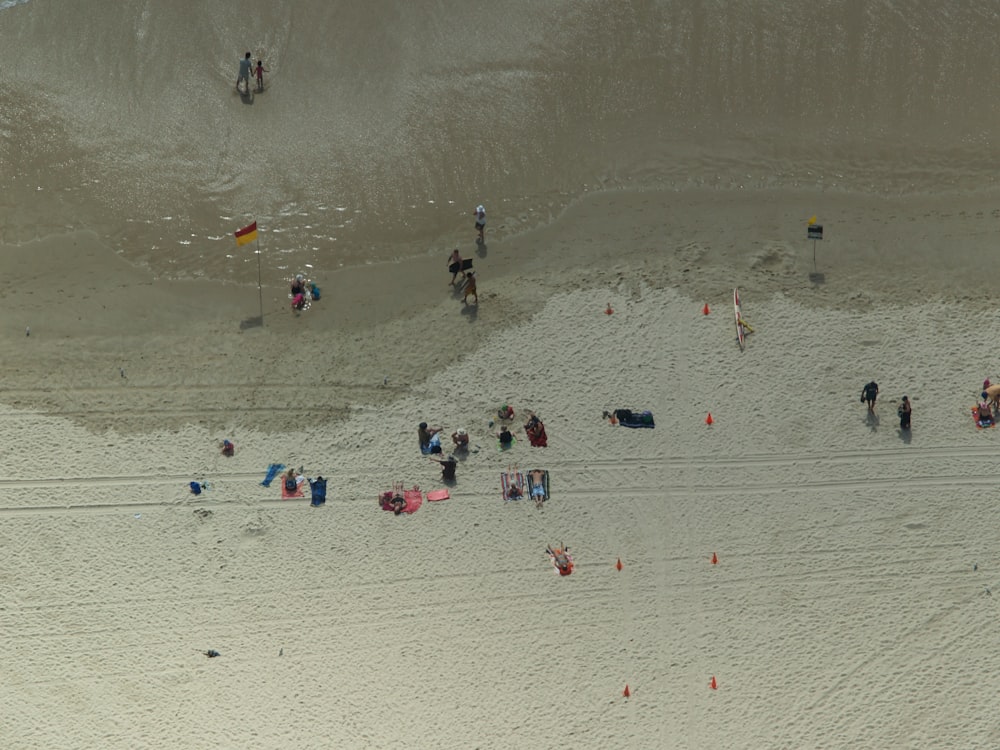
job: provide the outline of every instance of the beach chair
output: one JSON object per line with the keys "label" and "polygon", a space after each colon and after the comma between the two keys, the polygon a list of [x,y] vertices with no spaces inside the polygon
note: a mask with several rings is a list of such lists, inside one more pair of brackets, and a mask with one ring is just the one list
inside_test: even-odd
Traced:
{"label": "beach chair", "polygon": [[528,493],[524,473],[517,471],[516,467],[505,472],[501,472],[501,476],[502,496],[505,502],[523,499]]}
{"label": "beach chair", "polygon": [[527,472],[527,477],[528,495],[535,501],[536,505],[540,507],[542,503],[550,498],[549,479],[549,472],[546,470],[534,469]]}

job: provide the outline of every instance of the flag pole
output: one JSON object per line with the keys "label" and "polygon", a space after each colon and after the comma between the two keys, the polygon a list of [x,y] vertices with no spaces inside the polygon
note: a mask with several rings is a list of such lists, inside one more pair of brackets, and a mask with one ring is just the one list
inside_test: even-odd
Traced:
{"label": "flag pole", "polygon": [[264,317],[263,310],[262,292],[261,269],[259,233],[256,240],[257,252],[256,251],[257,258],[258,282],[259,305],[261,325],[263,326]]}

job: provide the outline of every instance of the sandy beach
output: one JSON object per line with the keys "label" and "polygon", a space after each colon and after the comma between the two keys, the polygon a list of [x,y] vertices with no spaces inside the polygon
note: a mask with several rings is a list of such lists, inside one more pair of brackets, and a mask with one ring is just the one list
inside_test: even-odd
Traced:
{"label": "sandy beach", "polygon": [[[619,6],[501,0],[470,18],[467,4],[251,2],[239,16],[216,4],[0,2],[5,77],[0,82],[0,597],[2,747],[19,749],[392,748],[985,748],[999,743],[992,629],[1000,594],[1000,532],[989,520],[1000,493],[993,465],[1000,429],[978,429],[971,416],[985,378],[1000,381],[989,335],[1000,322],[989,277],[1000,213],[992,134],[998,98],[990,60],[1000,18],[982,2],[942,12],[939,4],[750,2],[724,5],[646,0]],[[453,485],[417,446],[421,421],[471,436]],[[328,479],[328,501],[319,508],[264,481],[274,463]],[[547,470],[550,499],[504,501],[503,476]],[[452,249],[474,262],[480,301],[467,303],[445,269]],[[268,67],[265,89],[240,95],[232,84],[245,48]],[[376,500],[396,483],[422,491],[415,513],[385,513]],[[323,290],[307,311],[291,310],[290,281],[301,272]],[[627,429],[602,416],[618,408],[653,412],[656,429]],[[495,436],[499,406],[514,406],[515,446],[502,452]],[[522,425],[532,411],[544,421],[549,446],[531,448]],[[732,301],[737,286],[753,333],[738,346]],[[567,545],[576,567],[560,577],[545,549]],[[260,242],[239,248],[232,233],[256,219]],[[487,206],[486,241],[476,243],[471,209]],[[905,394],[912,402],[912,429],[901,429],[895,407]],[[873,378],[881,393],[871,416],[858,397]],[[825,233],[815,246],[805,236],[813,216]]]}
{"label": "sandy beach", "polygon": [[[488,259],[531,257],[485,284],[476,317],[449,290],[442,262],[431,263],[439,299],[420,320],[349,326],[337,320],[342,299],[333,294],[296,319],[273,288],[265,326],[240,329],[241,310],[254,311],[254,290],[212,287],[210,315],[203,282],[152,283],[111,254],[86,256],[94,287],[69,268],[86,320],[72,321],[61,306],[31,309],[31,337],[5,314],[2,514],[3,628],[10,646],[3,691],[13,719],[5,729],[17,747],[456,747],[777,747],[918,746],[927,738],[952,736],[975,745],[997,733],[989,714],[991,641],[998,534],[986,520],[997,486],[988,465],[998,435],[975,429],[968,411],[993,363],[973,338],[998,323],[996,312],[942,297],[919,305],[876,300],[860,287],[861,304],[824,305],[828,285],[809,289],[811,255],[803,239],[781,292],[771,270],[744,270],[744,315],[755,327],[744,353],[736,345],[728,285],[716,292],[708,261],[689,290],[666,282],[690,244],[663,239],[657,256],[600,257],[547,283],[551,269],[526,250],[551,239],[544,233],[489,245]],[[396,480],[428,490],[442,487],[439,472],[417,449],[415,426],[422,420],[469,429],[475,451],[461,462],[450,499],[399,517],[379,510],[374,498]],[[551,444],[499,452],[489,424],[498,404],[541,415]],[[272,461],[329,477],[329,503],[320,509],[259,484]],[[499,474],[514,466],[549,470],[553,495],[543,508],[502,499]],[[614,427],[600,414],[617,407],[653,410],[655,430]],[[591,229],[571,215],[551,228],[568,246],[586,246]],[[544,548],[567,543],[578,565],[570,578],[556,576]],[[625,196],[601,195],[580,209],[611,224]],[[883,388],[874,424],[856,398],[872,376]],[[913,431],[899,431],[893,402],[907,392],[914,401]],[[410,272],[402,265],[367,270],[380,279]],[[221,437],[235,440],[235,457],[218,455]],[[121,306],[112,319],[96,302],[111,297]],[[541,296],[531,314],[503,312]],[[824,264],[830,285],[850,268]],[[190,480],[210,485],[198,498],[189,493]],[[597,257],[621,252],[607,240]]]}

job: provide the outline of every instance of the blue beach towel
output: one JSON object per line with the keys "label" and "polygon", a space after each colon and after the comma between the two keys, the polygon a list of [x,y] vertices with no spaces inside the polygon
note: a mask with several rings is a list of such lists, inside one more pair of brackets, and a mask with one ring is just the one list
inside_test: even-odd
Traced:
{"label": "blue beach towel", "polygon": [[311,491],[311,506],[316,507],[320,506],[326,503],[327,484],[327,480],[321,476],[314,480],[309,480]]}
{"label": "blue beach towel", "polygon": [[615,409],[615,416],[619,424],[624,427],[635,428],[655,428],[655,424],[652,412],[648,411],[635,411],[627,409]]}
{"label": "blue beach towel", "polygon": [[262,486],[269,487],[274,478],[286,467],[282,464],[278,463],[272,463],[269,467],[265,478],[261,483]]}

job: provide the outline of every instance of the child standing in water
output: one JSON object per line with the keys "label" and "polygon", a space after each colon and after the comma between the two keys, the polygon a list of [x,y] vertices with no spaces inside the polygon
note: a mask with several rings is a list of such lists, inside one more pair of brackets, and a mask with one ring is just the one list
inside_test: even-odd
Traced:
{"label": "child standing in water", "polygon": [[262,61],[258,59],[255,70],[257,85],[257,89],[259,92],[264,90],[263,79],[263,73],[268,71],[263,68]]}

